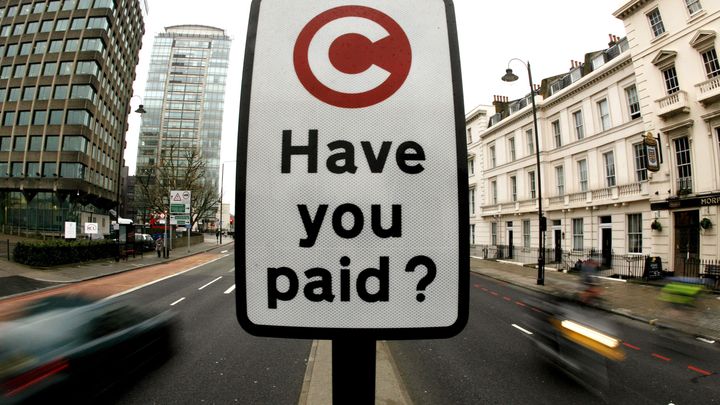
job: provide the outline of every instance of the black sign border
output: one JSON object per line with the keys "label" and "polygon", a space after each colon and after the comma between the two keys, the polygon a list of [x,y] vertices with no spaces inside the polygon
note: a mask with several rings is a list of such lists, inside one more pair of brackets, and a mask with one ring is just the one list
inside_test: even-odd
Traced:
{"label": "black sign border", "polygon": [[238,145],[237,152],[235,210],[236,214],[236,226],[241,232],[236,232],[235,272],[236,290],[236,313],[238,321],[245,331],[255,336],[289,338],[318,339],[364,338],[382,340],[429,339],[451,338],[461,332],[467,323],[469,314],[469,225],[467,151],[465,133],[464,104],[460,61],[455,14],[452,0],[443,0],[446,11],[454,103],[458,184],[458,252],[459,256],[458,281],[458,316],[453,324],[445,327],[401,328],[323,328],[259,325],[252,322],[247,315],[246,252],[246,205],[248,134],[252,78],[259,12],[262,0],[253,0],[251,5],[244,60],[238,129]]}

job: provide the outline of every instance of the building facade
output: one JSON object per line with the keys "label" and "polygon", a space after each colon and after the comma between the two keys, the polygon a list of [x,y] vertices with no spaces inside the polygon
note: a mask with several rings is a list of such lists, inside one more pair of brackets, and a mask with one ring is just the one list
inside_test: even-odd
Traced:
{"label": "building facade", "polygon": [[63,229],[65,221],[76,222],[81,235],[83,222],[97,222],[104,233],[109,233],[110,221],[109,210],[117,207],[120,169],[123,165],[124,140],[135,72],[144,31],[144,18],[147,8],[144,0],[10,0],[0,2],[0,220],[5,232],[54,233]]}
{"label": "building facade", "polygon": [[657,1],[636,0],[628,2],[613,14],[625,23],[636,75],[638,95],[644,130],[659,141],[660,154],[659,171],[649,173],[649,198],[651,205],[651,217],[659,223],[651,233],[653,254],[662,257],[676,273],[692,275],[698,260],[717,259],[720,248],[720,241],[717,236],[718,208],[720,201],[720,102],[720,64],[716,51],[717,35],[720,30],[720,3],[711,0]]}
{"label": "building facade", "polygon": [[[538,181],[542,182],[542,208],[548,224],[544,237],[547,264],[566,268],[579,258],[596,256],[604,266],[622,275],[640,277],[643,271],[641,260],[647,255],[661,257],[663,269],[681,276],[696,276],[703,272],[703,260],[717,259],[720,246],[716,231],[720,191],[720,66],[715,49],[716,33],[720,26],[720,4],[706,0],[634,0],[625,4],[613,14],[624,21],[628,35],[623,39],[611,35],[608,49],[587,53],[582,62],[572,62],[568,72],[544,79],[535,93],[540,143],[535,146],[530,95],[517,101],[495,96],[495,112],[477,143],[469,144],[469,159],[476,159],[475,176],[470,176],[470,189],[476,188],[470,222],[476,226],[474,255],[528,263],[536,262],[539,242]],[[648,137],[658,146],[657,165],[645,146]],[[534,159],[538,147],[541,161],[539,172]],[[466,119],[468,129],[474,121]]]}
{"label": "building facade", "polygon": [[477,201],[484,197],[480,192],[483,188],[480,183],[481,181],[481,168],[483,163],[481,154],[476,154],[481,140],[481,134],[487,129],[489,117],[493,114],[494,110],[493,106],[479,105],[466,114],[465,118],[466,124],[466,141],[469,152],[467,158],[469,182],[469,208],[470,218],[469,231],[470,245],[475,245],[478,238],[477,232],[481,227],[481,216],[477,215],[476,211],[478,207]]}
{"label": "building facade", "polygon": [[197,25],[181,25],[166,28],[166,32],[157,35],[153,46],[151,63],[144,99],[145,110],[142,119],[137,160],[137,172],[140,176],[144,169],[150,168],[173,155],[178,168],[187,163],[183,158],[186,151],[199,151],[206,165],[207,181],[219,186],[220,148],[225,89],[231,40],[222,29]]}

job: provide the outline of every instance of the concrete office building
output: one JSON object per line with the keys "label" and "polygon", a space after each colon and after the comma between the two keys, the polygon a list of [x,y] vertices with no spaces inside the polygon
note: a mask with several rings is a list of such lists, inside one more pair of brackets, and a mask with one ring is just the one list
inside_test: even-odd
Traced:
{"label": "concrete office building", "polygon": [[53,233],[62,230],[65,221],[77,222],[79,230],[83,222],[98,222],[103,233],[108,233],[111,219],[107,212],[117,204],[119,170],[123,165],[124,139],[132,94],[132,86],[144,29],[144,16],[148,7],[144,0],[0,0],[0,224],[6,232]]}
{"label": "concrete office building", "polygon": [[165,32],[157,35],[153,46],[151,63],[144,98],[145,113],[142,118],[137,159],[137,176],[143,176],[147,169],[162,162],[173,151],[176,167],[182,167],[185,163],[185,151],[198,150],[206,164],[207,181],[219,186],[220,148],[225,88],[231,40],[222,29],[198,25],[179,25],[166,28]]}

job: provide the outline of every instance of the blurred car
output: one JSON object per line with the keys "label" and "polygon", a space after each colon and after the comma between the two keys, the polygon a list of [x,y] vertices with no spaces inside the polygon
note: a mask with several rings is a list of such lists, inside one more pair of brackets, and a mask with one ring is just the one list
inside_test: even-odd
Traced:
{"label": "blurred car", "polygon": [[151,235],[147,234],[135,234],[135,242],[138,247],[144,251],[151,251],[155,249],[155,242]]}
{"label": "blurred car", "polygon": [[0,323],[0,404],[38,403],[90,403],[94,397],[146,365],[168,358],[172,354],[173,318],[170,312],[147,313],[114,301],[93,301],[82,297],[62,295],[41,299],[28,306],[18,318]]}

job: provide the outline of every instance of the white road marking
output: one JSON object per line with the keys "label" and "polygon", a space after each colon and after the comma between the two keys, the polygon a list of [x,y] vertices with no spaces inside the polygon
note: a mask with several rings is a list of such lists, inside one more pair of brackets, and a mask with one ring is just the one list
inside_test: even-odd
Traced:
{"label": "white road marking", "polygon": [[714,344],[715,342],[715,340],[706,339],[701,337],[696,337],[696,339],[702,342],[710,344]]}
{"label": "white road marking", "polygon": [[224,294],[228,294],[232,293],[235,289],[235,285],[234,284],[224,292]]}
{"label": "white road marking", "polygon": [[231,273],[235,271],[235,267],[231,268],[228,272],[229,273]]}
{"label": "white road marking", "polygon": [[215,279],[209,282],[201,287],[198,288],[198,290],[201,290],[215,282],[222,278],[222,276],[220,276]]}
{"label": "white road marking", "polygon": [[223,254],[229,252],[227,251],[229,250],[224,250],[219,253]]}
{"label": "white road marking", "polygon": [[171,278],[185,273],[191,271],[219,260],[229,256],[228,254],[223,256],[219,257],[202,264],[195,266],[183,271],[163,277],[161,278],[147,283],[121,292],[102,299],[102,301],[109,300],[135,291],[151,285]]}
{"label": "white road marking", "polygon": [[515,324],[512,324],[513,327],[529,335],[532,335],[533,333]]}
{"label": "white road marking", "polygon": [[170,306],[173,306],[183,301],[184,299],[185,301],[185,297],[183,297],[170,304]]}

